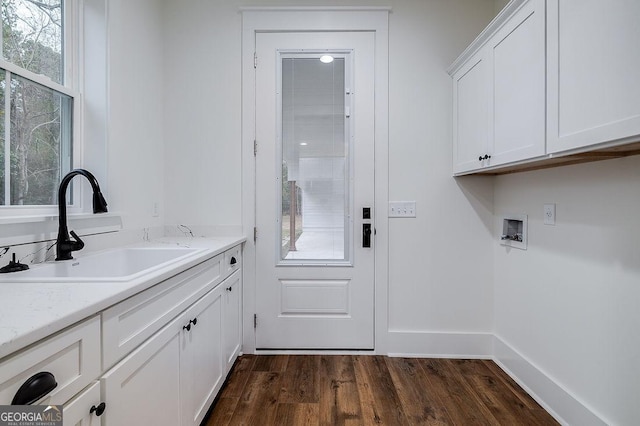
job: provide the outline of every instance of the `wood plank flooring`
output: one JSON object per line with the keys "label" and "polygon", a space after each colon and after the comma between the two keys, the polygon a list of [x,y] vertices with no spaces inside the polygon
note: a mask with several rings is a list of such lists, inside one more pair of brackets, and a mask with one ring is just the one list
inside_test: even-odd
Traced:
{"label": "wood plank flooring", "polygon": [[256,426],[316,425],[320,426],[353,425],[555,425],[559,424],[491,360],[467,360],[390,358],[381,356],[295,355],[261,356],[246,355],[239,358],[208,419],[203,423],[207,426],[241,425]]}

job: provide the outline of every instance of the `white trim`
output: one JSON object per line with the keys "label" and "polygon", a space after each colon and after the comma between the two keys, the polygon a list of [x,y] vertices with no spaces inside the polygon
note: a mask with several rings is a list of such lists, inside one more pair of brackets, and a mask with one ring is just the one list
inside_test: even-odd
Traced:
{"label": "white trim", "polygon": [[[388,15],[391,8],[313,7],[279,7],[275,8],[240,8],[242,16],[242,219],[244,234],[251,235],[255,224],[255,163],[254,150],[255,128],[255,71],[254,66],[255,36],[257,32],[318,31],[374,31],[376,40],[375,51],[375,203],[375,211],[386,213],[388,201],[388,141],[389,137],[388,114]],[[388,286],[388,220],[386,214],[376,214],[374,225],[376,230],[375,271],[376,282],[375,299],[375,350],[383,352],[386,347]],[[255,243],[250,239],[246,242],[243,262],[244,284],[243,353],[255,353],[255,334],[253,326],[253,315],[256,311],[255,288]]]}
{"label": "white trim", "polygon": [[[353,121],[350,116],[346,116],[344,126],[345,143],[348,153],[345,172],[345,196],[344,201],[347,212],[343,230],[344,242],[344,259],[313,259],[309,258],[297,259],[283,259],[281,254],[282,226],[278,226],[278,236],[274,242],[274,262],[279,267],[325,266],[330,267],[352,267],[355,254],[355,243],[352,238],[354,226],[354,156]],[[277,172],[276,199],[282,199],[282,188],[283,182],[280,182],[284,152],[283,129],[283,114],[282,63],[284,59],[309,58],[320,59],[323,54],[331,54],[334,58],[344,60],[344,88],[346,89],[353,86],[354,53],[353,49],[277,49],[276,72],[277,79],[276,88],[276,119],[277,125],[276,150],[277,156],[274,167]],[[344,94],[345,107],[353,111],[353,97]],[[275,214],[279,221],[283,218],[281,202],[276,203],[277,210]]]}
{"label": "white trim", "polygon": [[501,28],[510,20],[512,16],[526,4],[529,0],[511,0],[502,10],[487,26],[476,38],[450,66],[447,70],[449,75],[453,75],[461,66],[465,64],[470,57],[476,52]]}
{"label": "white trim", "polygon": [[246,7],[239,7],[240,12],[275,12],[286,11],[284,12],[297,11],[307,12],[314,11],[335,11],[339,12],[350,11],[385,11],[389,12],[393,9],[389,6],[372,7],[366,6],[299,6],[295,7],[285,6],[280,7],[278,6],[248,6]]}
{"label": "white trim", "polygon": [[66,95],[70,97],[75,98],[79,94],[71,88],[55,82],[45,75],[37,74],[33,72],[15,65],[12,63],[0,58],[0,67],[8,71],[18,77],[21,77],[35,83]]}
{"label": "white trim", "polygon": [[255,353],[257,355],[333,355],[343,355],[366,356],[375,355],[375,352],[372,350],[256,350]]}
{"label": "white trim", "polygon": [[[80,35],[83,29],[83,2],[79,0],[63,0],[62,7],[63,32],[62,37],[62,76],[63,84],[55,82],[49,77],[18,66],[0,57],[0,68],[7,70],[7,78],[19,77],[71,98],[71,122],[70,147],[66,150],[61,148],[61,155],[67,152],[72,152],[71,162],[69,169],[77,168],[83,164],[81,160],[83,148],[82,134],[83,122],[83,100],[80,92],[82,75],[81,54],[83,47],[83,39]],[[9,198],[10,183],[8,179],[5,183],[5,199],[0,209],[0,218],[5,222],[12,220],[16,223],[22,223],[21,217],[41,216],[43,220],[47,220],[51,215],[57,213],[57,206],[30,205],[22,206],[5,203]],[[74,203],[68,207],[71,212],[89,211],[90,207],[86,206],[83,202],[81,190],[82,185],[72,185]],[[6,113],[5,122],[5,128],[10,130],[10,116]],[[60,178],[70,170],[61,169]],[[5,145],[6,152],[10,150],[9,144]],[[10,101],[7,95],[6,104]]]}
{"label": "white trim", "polygon": [[390,330],[388,334],[388,355],[392,356],[436,358],[491,359],[493,355],[493,337],[492,333],[468,332],[439,332],[417,331],[394,331]]}
{"label": "white trim", "polygon": [[558,383],[533,363],[498,336],[494,334],[494,362],[503,370],[536,401],[560,423],[564,425],[603,426],[611,423],[604,420],[585,404]]}
{"label": "white trim", "polygon": [[[11,190],[10,185],[11,181],[6,176],[10,176],[11,148],[11,144],[6,142],[7,136],[5,135],[10,134],[11,122],[10,114],[6,112],[11,110],[11,96],[6,96],[5,92],[4,113],[4,134],[2,135],[4,142],[4,155],[3,174],[5,175],[4,186],[4,199],[1,201],[4,207],[10,205],[10,196]],[[10,87],[11,83],[11,74],[5,72],[5,87]]]}

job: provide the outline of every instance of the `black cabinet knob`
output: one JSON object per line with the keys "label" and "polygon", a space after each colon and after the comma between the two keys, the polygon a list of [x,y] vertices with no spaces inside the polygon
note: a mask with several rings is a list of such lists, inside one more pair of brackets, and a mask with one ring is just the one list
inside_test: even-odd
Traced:
{"label": "black cabinet knob", "polygon": [[190,331],[191,329],[191,320],[187,325],[183,326],[183,330]]}
{"label": "black cabinet knob", "polygon": [[482,155],[481,157],[480,155],[478,159],[480,160],[478,161],[480,161],[484,160],[483,159]]}
{"label": "black cabinet knob", "polygon": [[231,265],[235,265],[237,262],[236,258],[235,257],[231,257],[230,263]]}
{"label": "black cabinet knob", "polygon": [[226,291],[230,292],[234,289],[231,287],[232,286],[228,287],[227,286]]}
{"label": "black cabinet knob", "polygon": [[58,385],[53,374],[49,372],[38,372],[26,380],[20,387],[16,393],[11,403],[13,405],[28,405],[32,404],[46,395],[54,389]]}
{"label": "black cabinet knob", "polygon": [[194,326],[197,324],[197,318],[194,318],[194,319],[190,321]]}
{"label": "black cabinet knob", "polygon": [[102,402],[97,406],[93,405],[90,409],[90,414],[93,414],[95,411],[96,416],[100,416],[104,413],[106,406],[107,405],[103,402]]}
{"label": "black cabinet knob", "polygon": [[483,159],[486,160],[491,158],[491,156],[487,154],[486,153]]}

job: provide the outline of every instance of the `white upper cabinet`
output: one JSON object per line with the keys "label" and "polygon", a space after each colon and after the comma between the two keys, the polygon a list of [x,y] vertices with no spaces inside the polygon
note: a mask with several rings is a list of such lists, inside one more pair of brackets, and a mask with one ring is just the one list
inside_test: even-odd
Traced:
{"label": "white upper cabinet", "polygon": [[459,174],[539,156],[545,154],[545,0],[513,1],[475,41],[452,66],[454,115],[453,144],[454,173]]}
{"label": "white upper cabinet", "polygon": [[493,111],[492,165],[502,164],[543,155],[545,150],[545,0],[529,0],[491,39],[491,54],[493,69]]}
{"label": "white upper cabinet", "polygon": [[489,143],[489,130],[490,90],[489,83],[491,79],[488,59],[486,54],[487,50],[481,50],[473,56],[453,75],[454,111],[454,171],[459,172],[477,169],[483,166],[482,156],[487,154]]}
{"label": "white upper cabinet", "polygon": [[548,131],[547,135],[548,152],[553,153],[613,141],[624,142],[640,134],[640,0],[548,0]]}
{"label": "white upper cabinet", "polygon": [[474,173],[495,174],[613,158],[637,154],[640,143],[640,47],[640,0],[512,0],[455,62],[448,70],[453,79],[453,171],[455,175]]}

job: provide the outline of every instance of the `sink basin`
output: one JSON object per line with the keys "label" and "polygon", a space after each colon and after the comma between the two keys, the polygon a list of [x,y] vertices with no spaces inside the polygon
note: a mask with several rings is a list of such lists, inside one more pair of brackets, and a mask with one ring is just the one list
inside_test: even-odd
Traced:
{"label": "sink basin", "polygon": [[204,250],[200,249],[174,247],[166,248],[134,247],[136,248],[120,248],[79,257],[71,260],[50,262],[34,266],[30,270],[0,275],[0,281],[13,281],[43,282],[62,281],[66,282],[73,281],[127,281],[149,272],[188,258]]}

